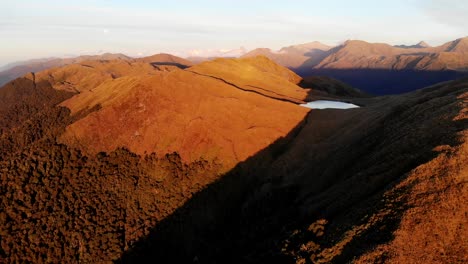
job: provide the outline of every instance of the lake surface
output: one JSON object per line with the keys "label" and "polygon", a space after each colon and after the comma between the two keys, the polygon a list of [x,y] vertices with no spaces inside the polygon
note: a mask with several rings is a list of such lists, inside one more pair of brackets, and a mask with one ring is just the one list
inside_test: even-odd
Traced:
{"label": "lake surface", "polygon": [[301,106],[313,109],[345,109],[358,108],[360,107],[354,104],[341,102],[337,101],[322,100],[318,100],[316,101],[312,101],[305,104],[300,104],[300,106]]}

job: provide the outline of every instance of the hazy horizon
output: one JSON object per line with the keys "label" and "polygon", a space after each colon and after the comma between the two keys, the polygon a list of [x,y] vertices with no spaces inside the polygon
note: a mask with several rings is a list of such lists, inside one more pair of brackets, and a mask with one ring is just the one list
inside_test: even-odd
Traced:
{"label": "hazy horizon", "polygon": [[97,1],[89,0],[72,3],[48,0],[37,3],[31,0],[10,2],[0,0],[0,33],[4,41],[0,44],[0,67],[13,62],[39,58],[77,56],[86,54],[115,53],[123,53],[130,56],[145,56],[162,52],[182,56],[209,56],[243,47],[247,50],[263,47],[275,50],[288,45],[319,41],[328,45],[334,46],[348,39],[358,39],[370,42],[381,42],[393,45],[412,45],[424,40],[434,46],[468,35],[468,21],[462,17],[468,12],[468,4],[460,0],[440,1],[404,0],[378,2],[366,0],[357,5],[348,1],[306,1],[300,0],[285,6],[283,1],[219,1],[207,0],[185,3],[181,1],[162,2],[158,1]]}

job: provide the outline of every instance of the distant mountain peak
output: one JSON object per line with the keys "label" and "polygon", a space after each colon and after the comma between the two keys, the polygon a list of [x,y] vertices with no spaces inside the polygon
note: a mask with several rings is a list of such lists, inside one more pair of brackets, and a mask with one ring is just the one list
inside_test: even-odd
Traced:
{"label": "distant mountain peak", "polygon": [[431,46],[424,41],[421,41],[416,44],[414,45],[395,45],[395,47],[402,48],[410,49],[413,48],[430,48]]}
{"label": "distant mountain peak", "polygon": [[425,48],[432,47],[424,41],[420,41],[420,42],[415,45],[418,46],[422,48]]}

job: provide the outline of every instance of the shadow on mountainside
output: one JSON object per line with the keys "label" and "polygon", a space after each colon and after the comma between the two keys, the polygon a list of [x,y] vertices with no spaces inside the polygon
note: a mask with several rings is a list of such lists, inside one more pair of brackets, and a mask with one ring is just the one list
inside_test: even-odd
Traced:
{"label": "shadow on mountainside", "polygon": [[462,108],[455,98],[468,90],[466,80],[418,91],[404,98],[397,97],[377,98],[365,108],[348,110],[312,110],[306,119],[285,137],[238,165],[231,171],[193,196],[190,200],[156,225],[149,234],[131,246],[117,262],[122,263],[148,263],[152,262],[175,263],[293,263],[301,259],[306,263],[324,262],[345,263],[375,247],[392,239],[392,233],[398,227],[402,214],[407,208],[405,198],[405,188],[394,188],[407,176],[408,172],[439,155],[433,148],[443,145],[457,146],[460,142],[457,133],[467,128],[467,119],[453,121]]}
{"label": "shadow on mountainside", "polygon": [[151,62],[150,64],[154,66],[173,66],[177,67],[181,69],[185,69],[191,67],[180,63],[172,62]]}
{"label": "shadow on mountainside", "polygon": [[307,66],[301,66],[292,70],[302,77],[315,76],[325,76],[337,79],[367,93],[375,95],[382,95],[399,94],[409,92],[442,82],[447,81],[454,80],[468,75],[468,73],[448,70],[442,71],[427,71],[405,70],[366,69],[313,69]]}
{"label": "shadow on mountainside", "polygon": [[[270,236],[265,232],[271,227],[252,225],[242,217],[246,208],[242,208],[245,201],[259,186],[275,180],[265,174],[266,170],[273,161],[287,150],[288,146],[296,137],[302,128],[306,125],[306,119],[290,132],[286,137],[279,139],[271,145],[245,161],[240,163],[233,169],[199,192],[194,194],[192,198],[170,216],[161,221],[150,233],[135,244],[126,252],[118,262],[127,263],[161,261],[161,262],[186,263],[194,262],[209,263],[216,262],[235,263],[239,261],[244,261],[253,245],[249,243],[249,238],[258,238],[259,234]],[[294,187],[282,195],[275,202],[276,206],[284,208],[293,196],[289,195],[294,193]],[[283,222],[278,220],[275,226]]]}

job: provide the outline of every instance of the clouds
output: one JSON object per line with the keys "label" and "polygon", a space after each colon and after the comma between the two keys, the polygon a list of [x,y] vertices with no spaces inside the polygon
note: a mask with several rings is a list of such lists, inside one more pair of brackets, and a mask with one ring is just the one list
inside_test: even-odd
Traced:
{"label": "clouds", "polygon": [[243,48],[245,47],[239,47],[241,48],[231,49],[222,48],[220,49],[193,49],[183,52],[176,52],[178,56],[189,57],[238,57],[243,55],[247,53],[247,49]]}

